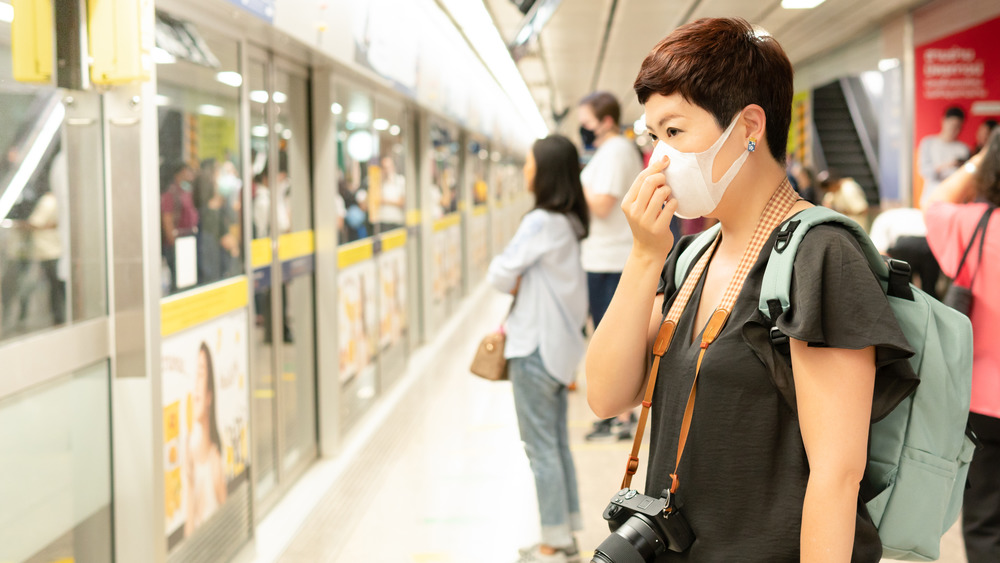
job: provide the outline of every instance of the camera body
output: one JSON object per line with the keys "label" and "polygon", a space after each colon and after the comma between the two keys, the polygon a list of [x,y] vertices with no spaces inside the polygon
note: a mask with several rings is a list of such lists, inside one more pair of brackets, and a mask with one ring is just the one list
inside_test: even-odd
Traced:
{"label": "camera body", "polygon": [[676,505],[674,495],[668,490],[664,490],[659,498],[647,496],[627,488],[619,491],[613,496],[603,515],[613,533],[597,548],[593,561],[600,563],[614,563],[618,561],[634,561],[637,554],[643,561],[652,562],[659,555],[667,551],[682,552],[689,548],[694,539],[694,533]]}

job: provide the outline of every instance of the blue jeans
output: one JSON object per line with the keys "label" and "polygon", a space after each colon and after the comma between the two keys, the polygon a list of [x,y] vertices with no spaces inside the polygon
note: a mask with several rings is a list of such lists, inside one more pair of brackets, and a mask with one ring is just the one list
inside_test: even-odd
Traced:
{"label": "blue jeans", "polygon": [[542,529],[541,542],[554,547],[569,547],[573,542],[572,532],[582,530],[576,472],[569,446],[567,426],[567,388],[546,371],[538,349],[531,356],[508,359],[509,375],[512,385],[520,434],[534,476]]}
{"label": "blue jeans", "polygon": [[596,329],[607,310],[621,278],[621,273],[587,272],[587,277],[590,311],[594,327]]}

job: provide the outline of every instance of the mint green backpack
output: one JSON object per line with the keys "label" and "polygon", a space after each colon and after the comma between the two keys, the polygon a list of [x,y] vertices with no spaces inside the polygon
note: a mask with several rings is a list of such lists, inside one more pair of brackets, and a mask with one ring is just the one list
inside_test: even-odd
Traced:
{"label": "mint green backpack", "polygon": [[[909,362],[921,381],[914,392],[871,428],[869,461],[866,476],[866,489],[878,492],[866,504],[883,546],[883,557],[911,561],[931,561],[939,558],[940,538],[956,520],[961,507],[968,467],[975,445],[966,433],[971,391],[972,359],[972,327],[968,318],[909,284],[909,266],[903,262],[883,259],[864,230],[856,222],[827,208],[815,207],[803,211],[782,225],[764,273],[758,309],[772,321],[788,309],[793,265],[798,245],[811,227],[829,222],[844,226],[855,236],[882,285],[894,314],[915,353]],[[675,271],[675,284],[679,288],[693,261],[718,233],[717,226],[701,234],[680,256]],[[772,327],[772,342],[777,330]]]}

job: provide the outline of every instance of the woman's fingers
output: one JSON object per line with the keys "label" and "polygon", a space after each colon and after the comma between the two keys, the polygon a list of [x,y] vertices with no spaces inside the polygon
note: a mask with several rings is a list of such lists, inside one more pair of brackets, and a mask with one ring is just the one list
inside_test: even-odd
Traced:
{"label": "woman's fingers", "polygon": [[665,203],[672,193],[671,189],[667,185],[662,185],[653,191],[642,216],[642,224],[652,230],[657,219],[662,212]]}
{"label": "woman's fingers", "polygon": [[622,208],[627,211],[630,206],[636,201],[648,177],[663,172],[669,163],[669,158],[665,156],[661,159],[656,161],[651,161],[649,165],[638,175],[624,198],[622,202]]}

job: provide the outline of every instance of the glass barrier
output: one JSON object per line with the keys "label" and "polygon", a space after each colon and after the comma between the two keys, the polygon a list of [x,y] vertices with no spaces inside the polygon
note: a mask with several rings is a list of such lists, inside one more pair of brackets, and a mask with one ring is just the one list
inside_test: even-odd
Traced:
{"label": "glass barrier", "polygon": [[102,363],[0,402],[0,428],[20,430],[0,433],[0,531],[0,561],[112,561],[111,456],[110,435],[109,374],[107,364]]}
{"label": "glass barrier", "polygon": [[[215,282],[243,273],[241,192],[242,188],[239,132],[240,88],[245,78],[240,74],[238,43],[206,35],[200,44],[199,55],[188,60],[163,52],[157,58],[160,170],[161,245],[164,295]],[[184,27],[175,25],[171,30],[178,32]]]}
{"label": "glass barrier", "polygon": [[104,199],[101,117],[99,99],[96,94],[67,92],[48,85],[31,85],[13,81],[10,25],[0,21],[0,128],[0,339],[8,339],[72,322],[95,318],[106,314]]}

